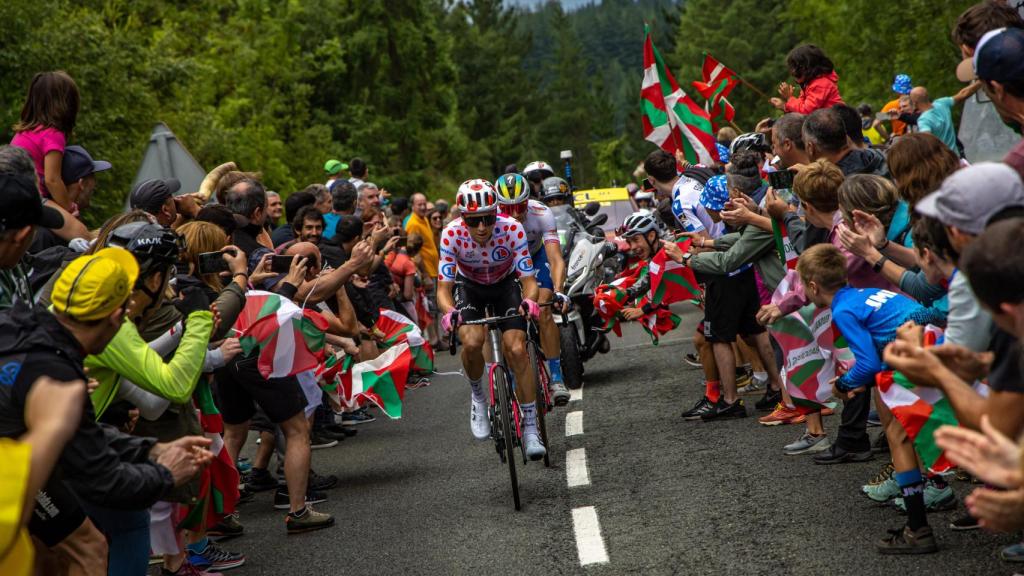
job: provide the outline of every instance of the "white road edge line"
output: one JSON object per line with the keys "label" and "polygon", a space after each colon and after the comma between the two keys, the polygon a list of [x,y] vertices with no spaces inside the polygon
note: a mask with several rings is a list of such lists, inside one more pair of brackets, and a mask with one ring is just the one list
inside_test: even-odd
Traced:
{"label": "white road edge line", "polygon": [[591,564],[610,562],[601,533],[596,507],[590,506],[572,509],[572,514],[576,541],[580,565],[585,566]]}
{"label": "white road edge line", "polygon": [[570,449],[566,453],[566,467],[567,483],[569,488],[590,485],[590,480],[586,460],[585,448]]}
{"label": "white road edge line", "polygon": [[583,391],[582,387],[580,388],[570,390],[570,401],[581,401],[583,398]]}
{"label": "white road edge line", "polygon": [[577,411],[573,412],[566,413],[565,424],[565,436],[568,437],[583,434],[583,411]]}

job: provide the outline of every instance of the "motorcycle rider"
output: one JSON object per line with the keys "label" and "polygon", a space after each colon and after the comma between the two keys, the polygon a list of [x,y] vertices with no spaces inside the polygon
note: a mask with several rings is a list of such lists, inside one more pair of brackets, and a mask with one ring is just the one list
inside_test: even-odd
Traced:
{"label": "motorcycle rider", "polygon": [[[522,224],[525,229],[539,289],[539,302],[550,302],[554,298],[555,303],[564,313],[570,300],[563,292],[566,275],[566,268],[553,214],[549,208],[540,202],[529,198],[529,186],[527,180],[519,174],[510,173],[499,177],[495,186],[501,215],[513,218]],[[563,406],[568,403],[570,395],[564,383],[560,359],[560,340],[558,327],[555,323],[550,306],[541,308],[539,326],[541,343],[551,378],[550,389],[555,405]]]}
{"label": "motorcycle rider", "polygon": [[530,183],[531,190],[530,195],[533,197],[539,197],[543,188],[543,181],[556,175],[553,168],[545,162],[539,160],[530,163],[525,167],[522,173],[523,177]]}

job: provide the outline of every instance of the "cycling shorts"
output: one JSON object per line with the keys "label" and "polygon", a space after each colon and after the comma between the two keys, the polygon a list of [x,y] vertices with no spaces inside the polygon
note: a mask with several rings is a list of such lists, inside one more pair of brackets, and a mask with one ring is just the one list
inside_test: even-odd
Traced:
{"label": "cycling shorts", "polygon": [[554,286],[550,271],[550,266],[546,252],[546,250],[543,246],[540,250],[531,256],[533,261],[535,272],[535,278],[538,284],[539,288],[542,288],[554,291]]}
{"label": "cycling shorts", "polygon": [[[511,314],[519,309],[522,302],[521,289],[513,274],[511,274],[494,284],[486,285],[473,282],[460,275],[456,275],[454,291],[455,307],[460,310],[461,320],[466,321],[479,320],[492,316],[503,316]],[[519,316],[501,322],[497,325],[502,331],[511,330],[526,330],[525,318]]]}

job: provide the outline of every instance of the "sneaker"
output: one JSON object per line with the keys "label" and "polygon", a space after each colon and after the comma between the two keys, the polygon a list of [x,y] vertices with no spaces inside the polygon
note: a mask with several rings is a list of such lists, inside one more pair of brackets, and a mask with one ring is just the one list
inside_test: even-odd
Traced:
{"label": "sneaker", "polygon": [[334,475],[329,475],[323,476],[318,474],[312,469],[310,469],[307,483],[310,490],[315,491],[322,491],[331,489],[337,486],[338,482],[338,477]]}
{"label": "sneaker", "polygon": [[475,439],[480,440],[485,440],[490,436],[491,430],[491,424],[488,417],[487,402],[477,402],[471,398],[471,430]]}
{"label": "sneaker", "polygon": [[527,458],[532,461],[536,461],[542,459],[546,454],[546,449],[538,433],[529,433],[524,436],[524,445]]}
{"label": "sneaker", "polygon": [[878,484],[872,485],[864,485],[861,490],[867,497],[876,502],[884,503],[901,495],[901,489],[894,478],[891,477],[886,480]]}
{"label": "sneaker", "polygon": [[252,464],[249,458],[245,457],[240,457],[236,462],[236,468],[240,474],[244,474],[249,472],[252,468]]}
{"label": "sneaker", "polygon": [[894,472],[894,464],[890,461],[865,485],[870,486],[874,486],[882,483],[893,477]]}
{"label": "sneaker", "polygon": [[816,436],[809,433],[805,433],[796,441],[783,447],[783,454],[791,456],[821,452],[831,447],[831,443],[827,435]]}
{"label": "sneaker", "polygon": [[867,427],[881,427],[881,422],[880,417],[877,411],[871,410],[869,413],[867,420]]}
{"label": "sneaker", "polygon": [[244,531],[244,527],[238,519],[237,513],[226,516],[219,522],[207,531],[207,536],[216,541],[225,540],[243,535]]}
{"label": "sneaker", "polygon": [[336,520],[329,514],[318,512],[314,510],[307,505],[303,510],[298,513],[289,513],[285,518],[287,532],[289,535],[313,531],[333,526]]}
{"label": "sneaker", "polygon": [[999,555],[1002,560],[1009,562],[1024,562],[1024,543],[1016,543],[1002,549]]}
{"label": "sneaker", "polygon": [[210,562],[210,568],[214,570],[221,571],[227,570],[239,567],[245,564],[245,557],[242,553],[229,552],[219,547],[212,543],[208,543],[206,548],[202,551],[195,554]]}
{"label": "sneaker", "polygon": [[780,402],[776,404],[774,411],[767,415],[759,418],[759,424],[767,426],[771,426],[794,423],[793,421],[803,414],[794,408],[789,408]]}
{"label": "sneaker", "polygon": [[333,440],[340,442],[345,440],[350,435],[345,433],[345,428],[338,426],[324,426],[317,429],[316,434],[323,438]]}
{"label": "sneaker", "polygon": [[696,353],[688,353],[684,355],[684,362],[689,365],[693,367],[701,368],[703,366],[701,362],[699,354],[695,352]]}
{"label": "sneaker", "polygon": [[340,424],[343,426],[353,426],[367,423],[375,421],[377,419],[370,414],[363,408],[356,411],[345,413],[341,416],[341,420]]}
{"label": "sneaker", "polygon": [[255,498],[255,493],[249,489],[246,485],[242,485],[244,486],[240,486],[239,494],[239,498],[237,502],[238,505],[245,504],[250,502]]}
{"label": "sneaker", "polygon": [[718,403],[700,417],[702,421],[710,421],[718,419],[735,418],[742,418],[748,416],[742,399],[737,399],[734,403],[730,404],[726,403],[724,399],[720,399]]}
{"label": "sneaker", "polygon": [[980,529],[979,521],[968,513],[965,514],[955,519],[949,524],[949,528],[954,531],[970,531]]}
{"label": "sneaker", "polygon": [[279,482],[277,478],[266,469],[257,468],[253,468],[250,473],[249,477],[245,484],[247,489],[253,492],[261,492],[279,488]]}
{"label": "sneaker", "polygon": [[736,383],[737,389],[744,388],[751,384],[753,381],[752,373],[744,371],[743,372],[737,371],[736,378]]}
{"label": "sneaker", "polygon": [[[274,503],[273,505],[274,509],[287,510],[290,508],[290,504],[289,493],[286,486],[280,488],[275,492]],[[327,497],[324,493],[315,491],[307,487],[305,502],[306,505],[321,503],[327,501]]]}
{"label": "sneaker", "polygon": [[[951,510],[957,507],[958,503],[955,495],[951,487],[947,485],[941,488],[937,487],[933,482],[929,481],[926,485],[924,491],[924,500],[927,513]],[[906,507],[903,497],[898,497],[893,500],[893,506],[901,512],[906,513]]]}
{"label": "sneaker", "polygon": [[845,450],[834,444],[833,444],[828,451],[824,451],[812,458],[816,464],[827,465],[844,463],[849,462],[863,462],[870,461],[873,457],[872,451],[868,450],[861,452],[854,452]]}
{"label": "sneaker", "polygon": [[340,440],[339,435],[346,437],[351,437],[358,434],[358,430],[352,427],[347,427],[340,424],[340,415],[336,413],[335,418],[336,423],[326,425],[323,430],[325,433]]}
{"label": "sneaker", "polygon": [[702,415],[713,409],[714,405],[706,396],[702,396],[700,400],[689,410],[683,412],[681,416],[685,420],[699,420]]}
{"label": "sneaker", "polygon": [[317,432],[312,432],[310,436],[310,448],[313,450],[329,448],[337,446],[338,442],[337,440],[324,437]]}
{"label": "sneaker", "polygon": [[220,576],[223,574],[219,572],[209,572],[201,570],[190,562],[187,557],[177,571],[170,571],[163,567],[161,567],[160,572],[161,576]]}
{"label": "sneaker", "polygon": [[777,390],[774,391],[769,388],[767,388],[763,397],[755,403],[755,408],[758,410],[773,410],[776,405],[781,402],[782,398],[781,391]]}
{"label": "sneaker", "polygon": [[740,388],[739,381],[737,378],[738,394],[745,395],[753,394],[762,392],[767,386],[769,380],[760,380],[755,377],[751,377],[748,383]]}
{"label": "sneaker", "polygon": [[565,406],[570,401],[570,393],[563,382],[558,380],[553,380],[548,387],[553,401],[556,406]]}
{"label": "sneaker", "polygon": [[924,526],[913,532],[907,525],[899,529],[888,529],[889,536],[879,541],[876,545],[878,552],[882,554],[922,554],[938,552],[938,547],[934,535],[930,526]]}

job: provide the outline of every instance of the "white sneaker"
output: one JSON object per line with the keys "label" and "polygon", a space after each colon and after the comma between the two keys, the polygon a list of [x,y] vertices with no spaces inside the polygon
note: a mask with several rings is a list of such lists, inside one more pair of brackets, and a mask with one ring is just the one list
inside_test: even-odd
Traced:
{"label": "white sneaker", "polygon": [[524,442],[525,450],[528,460],[535,461],[542,459],[546,454],[546,449],[538,433],[527,433],[524,437]]}
{"label": "white sneaker", "polygon": [[491,429],[486,402],[478,402],[471,399],[471,430],[474,437],[478,440],[486,440],[490,435]]}
{"label": "white sneaker", "polygon": [[549,383],[549,390],[551,394],[552,400],[556,406],[565,406],[569,401],[571,396],[569,391],[562,381],[555,380]]}

